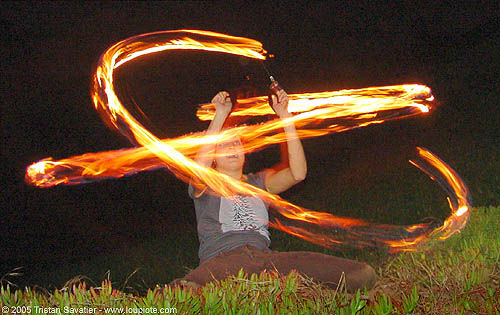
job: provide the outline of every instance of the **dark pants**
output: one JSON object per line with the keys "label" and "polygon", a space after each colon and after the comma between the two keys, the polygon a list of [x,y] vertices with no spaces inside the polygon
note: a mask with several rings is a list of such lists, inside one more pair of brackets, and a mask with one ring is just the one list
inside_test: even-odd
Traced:
{"label": "dark pants", "polygon": [[203,285],[215,279],[220,280],[232,275],[236,275],[241,268],[248,273],[259,273],[265,270],[277,270],[280,274],[287,275],[291,270],[295,270],[304,275],[311,278],[315,281],[336,289],[343,272],[345,277],[345,282],[347,290],[351,292],[360,289],[365,288],[369,289],[373,287],[376,281],[376,274],[373,268],[366,264],[351,260],[313,252],[282,252],[272,251],[268,249],[260,249],[246,245],[218,255],[205,261],[198,267],[187,274],[183,279],[184,280]]}

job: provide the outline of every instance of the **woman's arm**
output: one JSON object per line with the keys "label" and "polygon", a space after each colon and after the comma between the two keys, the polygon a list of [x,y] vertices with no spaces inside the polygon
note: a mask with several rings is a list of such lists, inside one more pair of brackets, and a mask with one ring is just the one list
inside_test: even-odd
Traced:
{"label": "woman's arm", "polygon": [[[216,112],[214,117],[205,133],[207,135],[219,133],[222,128],[225,121],[230,113],[232,108],[232,104],[229,98],[229,92],[221,91],[215,95],[211,102],[215,104]],[[195,159],[196,162],[205,167],[211,167],[213,160],[213,155],[215,148],[215,143],[210,143],[201,146],[198,150]],[[196,191],[194,195],[199,196],[204,191]]]}
{"label": "woman's arm", "polygon": [[[286,119],[293,116],[288,112],[288,96],[284,90],[280,90],[277,94],[277,98],[273,95],[273,103],[272,108],[281,119],[287,121],[287,123],[284,127],[284,129],[287,140],[288,160],[283,162],[289,166],[282,169],[275,169],[275,171],[268,174],[265,180],[266,187],[269,192],[276,194],[283,192],[292,186],[305,179],[307,171],[307,164],[303,148],[300,140],[296,133],[295,127],[293,123]],[[282,153],[282,159],[285,158]]]}

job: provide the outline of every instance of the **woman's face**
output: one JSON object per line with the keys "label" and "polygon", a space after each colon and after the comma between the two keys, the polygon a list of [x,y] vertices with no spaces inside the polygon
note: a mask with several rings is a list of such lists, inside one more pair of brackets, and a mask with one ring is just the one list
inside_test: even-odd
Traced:
{"label": "woman's face", "polygon": [[222,142],[216,143],[215,156],[216,168],[223,171],[223,170],[232,171],[242,170],[245,161],[244,150],[241,140],[237,135],[231,138]]}

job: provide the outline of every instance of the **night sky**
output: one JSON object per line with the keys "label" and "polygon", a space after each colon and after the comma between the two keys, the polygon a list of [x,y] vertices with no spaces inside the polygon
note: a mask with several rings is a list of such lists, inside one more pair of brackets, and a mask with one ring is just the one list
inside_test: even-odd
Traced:
{"label": "night sky", "polygon": [[[498,52],[498,3],[462,5],[456,2],[420,4],[410,1],[397,4],[355,4],[297,3],[267,4],[185,2],[174,3],[98,2],[4,2],[0,3],[2,22],[2,212],[0,218],[0,277],[14,267],[23,266],[30,272],[66,263],[72,263],[126,244],[169,233],[178,222],[194,222],[194,212],[184,184],[166,171],[157,171],[128,178],[83,185],[39,189],[24,184],[24,171],[27,165],[49,156],[58,159],[89,152],[118,149],[132,146],[124,137],[108,129],[94,109],[89,95],[91,78],[99,56],[111,45],[130,36],[153,31],[181,29],[203,29],[261,40],[266,50],[277,56],[267,64],[288,92],[307,92],[406,83],[422,83],[432,87],[440,107],[431,118],[411,126],[421,126],[421,131],[386,130],[404,136],[414,136],[407,145],[411,147],[432,133],[433,126],[440,125],[442,137],[477,137],[486,145],[497,140],[499,63]],[[244,71],[252,72],[252,84],[261,89],[264,76],[261,70],[235,62],[227,66],[226,58],[193,53],[165,53],[142,61],[120,74],[121,89],[138,103],[151,120],[144,122],[163,137],[177,136],[206,128],[194,115],[198,103],[207,102],[219,89],[241,85]],[[370,150],[374,148],[358,136],[358,144]],[[192,60],[205,60],[199,66]],[[199,80],[201,70],[207,75]]]}

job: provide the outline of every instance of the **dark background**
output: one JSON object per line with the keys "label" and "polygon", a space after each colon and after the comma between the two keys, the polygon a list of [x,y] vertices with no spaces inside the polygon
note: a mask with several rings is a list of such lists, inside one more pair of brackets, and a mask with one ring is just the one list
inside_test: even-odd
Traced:
{"label": "dark background", "polygon": [[[498,91],[498,5],[496,1],[465,4],[456,1],[419,4],[409,1],[396,4],[377,3],[338,4],[285,2],[280,4],[180,2],[156,3],[122,2],[4,2],[0,3],[2,22],[2,207],[0,219],[0,277],[16,267],[23,267],[24,276],[13,282],[39,284],[44,273],[138,244],[145,240],[163,237],[171,243],[168,255],[176,257],[176,264],[194,267],[196,263],[196,236],[194,212],[184,184],[166,171],[144,173],[128,178],[75,186],[64,186],[42,189],[26,185],[23,179],[26,166],[48,156],[58,159],[85,153],[131,147],[126,139],[108,129],[94,109],[89,96],[90,81],[99,56],[111,45],[133,35],[154,31],[180,29],[202,29],[257,39],[276,57],[267,64],[288,92],[293,93],[407,83],[421,83],[432,87],[438,106],[430,115],[376,126],[304,142],[309,163],[308,180],[284,197],[314,209],[352,209],[343,214],[400,224],[408,223],[397,214],[380,213],[367,216],[363,198],[339,197],[337,201],[319,200],[307,192],[314,191],[328,195],[324,182],[358,188],[353,194],[363,194],[381,183],[365,184],[391,172],[404,178],[406,170],[398,171],[396,167],[405,164],[415,145],[427,146],[455,168],[469,184],[476,205],[498,205]],[[143,121],[161,137],[172,137],[207,128],[194,115],[197,104],[209,101],[218,90],[242,85],[244,72],[252,73],[251,84],[261,91],[267,83],[261,69],[253,64],[246,66],[233,57],[193,52],[168,52],[140,60],[118,73],[117,84],[126,96],[138,103],[152,121]],[[249,164],[249,170],[271,166],[277,150],[255,156]],[[389,185],[385,192],[403,194],[411,206],[414,192]],[[381,201],[372,207],[394,206],[389,197],[381,196]]]}

